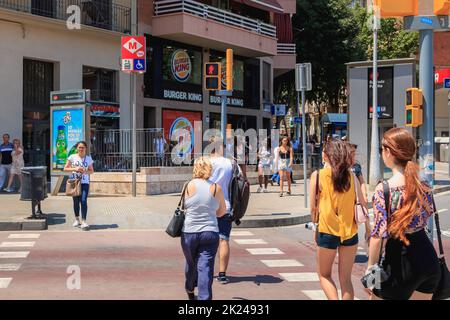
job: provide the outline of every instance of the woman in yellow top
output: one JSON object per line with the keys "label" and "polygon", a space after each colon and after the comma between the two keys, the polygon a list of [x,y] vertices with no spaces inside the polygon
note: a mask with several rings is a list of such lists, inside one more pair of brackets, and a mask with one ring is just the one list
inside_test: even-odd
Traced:
{"label": "woman in yellow top", "polygon": [[[358,226],[354,219],[354,208],[356,200],[355,187],[355,177],[351,170],[354,163],[354,153],[346,142],[338,140],[331,140],[324,145],[322,156],[325,164],[324,169],[313,173],[311,177],[311,194],[312,222],[318,222],[316,236],[317,248],[317,265],[321,286],[329,300],[339,300],[336,285],[332,278],[332,268],[337,252],[339,252],[339,279],[343,300],[351,300],[355,297],[351,279],[352,270],[358,245]],[[362,202],[364,198],[360,188],[356,188]],[[318,186],[317,201],[316,200],[316,188],[317,178],[319,182]],[[367,203],[362,203],[365,207]]]}

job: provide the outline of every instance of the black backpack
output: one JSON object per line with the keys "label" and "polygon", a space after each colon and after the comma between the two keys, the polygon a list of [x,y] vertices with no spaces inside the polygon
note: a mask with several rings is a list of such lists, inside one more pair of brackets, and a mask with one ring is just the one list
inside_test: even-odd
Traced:
{"label": "black backpack", "polygon": [[233,163],[233,171],[231,180],[229,186],[229,190],[230,204],[232,212],[232,221],[235,221],[236,225],[240,225],[240,221],[245,214],[248,205],[250,194],[250,184],[239,171],[239,166],[235,163]]}

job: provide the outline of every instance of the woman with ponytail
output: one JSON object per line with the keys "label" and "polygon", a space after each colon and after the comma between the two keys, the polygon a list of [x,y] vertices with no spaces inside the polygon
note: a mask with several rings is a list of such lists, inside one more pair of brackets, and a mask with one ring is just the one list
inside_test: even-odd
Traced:
{"label": "woman with ponytail", "polygon": [[383,184],[379,184],[376,189],[373,200],[374,216],[374,226],[371,236],[367,274],[376,266],[384,249],[383,270],[386,271],[384,279],[377,282],[374,288],[370,292],[372,299],[413,300],[430,300],[438,284],[440,277],[440,269],[436,252],[425,231],[428,219],[434,213],[432,189],[419,179],[419,168],[415,162],[416,152],[416,146],[414,138],[407,130],[400,128],[393,128],[384,134],[381,151],[384,163],[393,171],[393,177]]}
{"label": "woman with ponytail", "polygon": [[343,300],[354,300],[354,291],[351,279],[352,270],[358,245],[358,226],[355,221],[354,210],[356,199],[355,189],[359,194],[359,198],[364,206],[366,206],[361,188],[355,188],[355,176],[351,170],[354,163],[354,153],[350,145],[343,141],[334,139],[326,142],[322,155],[325,165],[323,169],[313,173],[311,177],[311,195],[312,221],[316,224],[317,260],[317,269],[322,289],[329,300],[339,300],[336,285],[332,278],[332,269],[337,253],[339,253],[338,264],[339,279]]}

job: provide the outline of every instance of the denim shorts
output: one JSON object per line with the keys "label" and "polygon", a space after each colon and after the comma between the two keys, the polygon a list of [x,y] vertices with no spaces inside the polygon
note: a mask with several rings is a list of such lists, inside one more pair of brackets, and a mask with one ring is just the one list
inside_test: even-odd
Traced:
{"label": "denim shorts", "polygon": [[232,218],[231,214],[225,214],[224,216],[217,218],[218,222],[219,234],[220,239],[224,240],[229,241],[232,227]]}
{"label": "denim shorts", "polygon": [[336,249],[340,246],[352,246],[357,245],[359,240],[358,238],[358,234],[356,234],[351,238],[344,241],[341,241],[340,237],[325,233],[318,233],[317,241],[317,245],[322,248],[325,248],[334,250]]}

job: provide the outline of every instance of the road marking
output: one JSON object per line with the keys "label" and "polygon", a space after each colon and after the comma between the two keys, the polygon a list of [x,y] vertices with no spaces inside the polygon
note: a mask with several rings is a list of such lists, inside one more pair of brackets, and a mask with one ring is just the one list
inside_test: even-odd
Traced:
{"label": "road marking", "polygon": [[267,242],[262,239],[235,239],[234,241],[238,244],[244,245],[259,244],[267,244]]}
{"label": "road marking", "polygon": [[447,209],[441,209],[437,211],[439,212],[437,213],[441,213],[446,212],[449,210]]}
{"label": "road marking", "polygon": [[0,271],[16,271],[20,269],[21,265],[22,264],[0,264]]}
{"label": "road marking", "polygon": [[310,273],[307,272],[303,273],[279,273],[279,275],[289,282],[314,282],[319,281],[319,277],[318,277],[317,273]]}
{"label": "road marking", "polygon": [[40,236],[40,234],[10,234],[8,237],[8,239],[38,239]]}
{"label": "road marking", "polygon": [[29,256],[29,251],[20,251],[18,252],[0,252],[0,258],[27,258],[28,254]]}
{"label": "road marking", "polygon": [[253,236],[254,234],[252,232],[248,231],[232,231],[231,234],[231,236]]}
{"label": "road marking", "polygon": [[364,251],[359,251],[358,250],[357,255],[362,255],[366,256],[368,254]]}
{"label": "road marking", "polygon": [[253,248],[251,249],[246,249],[247,251],[253,255],[262,255],[279,254],[285,254],[280,249],[276,248]]}
{"label": "road marking", "polygon": [[[304,294],[312,300],[328,300],[323,290],[302,290],[303,295]],[[338,290],[338,296],[341,297],[341,290]],[[360,300],[359,298],[355,297],[354,296],[354,300]]]}
{"label": "road marking", "polygon": [[0,278],[0,289],[4,289],[8,288],[9,285],[12,280],[12,278]]}
{"label": "road marking", "polygon": [[364,250],[364,248],[359,246],[358,245],[358,250]]}
{"label": "road marking", "polygon": [[284,260],[261,260],[262,263],[269,267],[301,267],[305,266],[301,263],[293,259],[288,259]]}
{"label": "road marking", "polygon": [[450,237],[450,231],[442,231],[441,234],[447,237]]}
{"label": "road marking", "polygon": [[434,195],[434,197],[440,197],[445,196],[450,194],[450,191],[448,191]]}
{"label": "road marking", "polygon": [[29,242],[2,242],[0,245],[1,248],[8,248],[25,247],[33,247],[35,244],[35,242],[33,241]]}

